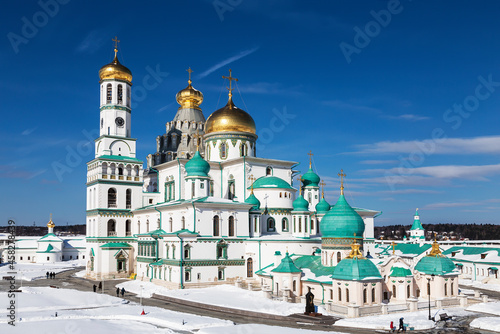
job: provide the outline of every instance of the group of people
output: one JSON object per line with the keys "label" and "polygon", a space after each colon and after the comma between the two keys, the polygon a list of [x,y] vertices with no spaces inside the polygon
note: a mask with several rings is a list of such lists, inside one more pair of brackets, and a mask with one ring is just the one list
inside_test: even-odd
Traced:
{"label": "group of people", "polygon": [[[121,296],[124,297],[125,291],[125,289],[123,288],[117,288],[116,290],[116,294],[118,298],[121,292]],[[97,292],[97,289],[99,289],[99,291],[102,291],[102,282],[99,282],[99,284],[97,287],[94,283],[93,287],[93,291],[96,292]]]}
{"label": "group of people", "polygon": [[[406,328],[404,323],[404,319],[402,316],[399,320],[399,327],[397,331],[398,332],[400,332],[402,330],[404,333],[406,330]],[[393,321],[391,321],[390,325],[390,329],[393,333],[396,329],[396,328]]]}
{"label": "group of people", "polygon": [[54,272],[46,272],[46,279],[54,279],[56,275],[56,273]]}

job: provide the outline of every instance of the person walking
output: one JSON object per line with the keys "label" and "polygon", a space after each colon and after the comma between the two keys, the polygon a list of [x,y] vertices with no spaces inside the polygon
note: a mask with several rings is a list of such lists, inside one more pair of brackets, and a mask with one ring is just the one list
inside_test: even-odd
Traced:
{"label": "person walking", "polygon": [[399,320],[399,323],[398,334],[400,330],[403,330],[404,333],[406,330],[404,326],[404,319],[402,316]]}
{"label": "person walking", "polygon": [[390,328],[391,332],[394,332],[395,330],[394,323],[392,320],[390,323]]}
{"label": "person walking", "polygon": [[51,273],[53,274],[53,279],[55,279],[56,275],[56,273],[55,272]]}
{"label": "person walking", "polygon": [[97,287],[99,287],[99,291],[103,290],[102,289],[102,282],[99,282],[99,286]]}
{"label": "person walking", "polygon": [[125,289],[122,287],[121,291],[121,295],[123,299],[125,293]]}
{"label": "person walking", "polygon": [[97,289],[97,287],[94,283],[93,288],[93,292],[95,293]]}
{"label": "person walking", "polygon": [[49,273],[47,270],[46,275],[46,279],[50,278],[49,277]]}
{"label": "person walking", "polygon": [[116,296],[119,297],[120,292],[120,288],[117,287],[116,292]]}

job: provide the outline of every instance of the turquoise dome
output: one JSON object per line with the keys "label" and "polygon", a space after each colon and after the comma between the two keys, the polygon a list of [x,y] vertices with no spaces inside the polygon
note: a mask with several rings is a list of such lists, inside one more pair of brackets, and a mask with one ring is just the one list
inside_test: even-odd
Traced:
{"label": "turquoise dome", "polygon": [[443,275],[448,274],[455,270],[455,266],[452,260],[441,254],[436,255],[429,255],[425,256],[419,261],[415,267],[415,271],[416,270],[422,273],[427,274]]}
{"label": "turquoise dome", "polygon": [[302,195],[299,195],[293,202],[293,211],[309,211],[308,207],[309,205],[308,201],[305,200]]}
{"label": "turquoise dome", "polygon": [[363,258],[353,257],[355,258],[346,258],[340,261],[334,269],[332,277],[333,279],[348,280],[379,279],[383,279],[382,278],[379,271],[373,262],[369,259]]}
{"label": "turquoise dome", "polygon": [[[289,183],[282,179],[274,176],[265,176],[258,178],[253,184],[253,189],[264,188],[286,189],[295,189],[291,187]],[[251,190],[251,187],[246,188]]]}
{"label": "turquoise dome", "polygon": [[365,228],[364,222],[360,215],[348,204],[343,194],[342,194],[333,208],[321,219],[320,226],[320,230],[322,234],[322,237],[337,238],[353,238],[362,239]]}
{"label": "turquoise dome", "polygon": [[258,211],[260,208],[260,202],[255,196],[252,191],[249,197],[245,200],[245,203],[251,204],[254,206],[249,210],[254,211]]}
{"label": "turquoise dome", "polygon": [[208,162],[202,158],[198,150],[195,154],[185,165],[185,168],[187,172],[187,176],[190,177],[195,176],[208,177],[208,173],[210,170],[210,166]]}
{"label": "turquoise dome", "polygon": [[310,166],[309,169],[302,177],[302,181],[305,187],[310,186],[318,187],[320,185],[318,185],[320,181],[320,177],[315,173],[314,172]]}
{"label": "turquoise dome", "polygon": [[319,214],[323,214],[327,213],[330,209],[330,204],[326,202],[326,201],[323,196],[321,200],[315,207],[316,211]]}

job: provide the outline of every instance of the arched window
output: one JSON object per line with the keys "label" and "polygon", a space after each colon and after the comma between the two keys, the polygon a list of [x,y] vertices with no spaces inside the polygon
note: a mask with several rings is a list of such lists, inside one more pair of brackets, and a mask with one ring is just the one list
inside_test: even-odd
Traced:
{"label": "arched window", "polygon": [[396,287],[394,284],[392,287],[392,296],[393,298],[397,298],[396,295]]}
{"label": "arched window", "polygon": [[103,119],[101,119],[101,130],[103,127]]}
{"label": "arched window", "polygon": [[367,302],[367,289],[365,289],[367,288],[363,289],[363,303],[366,304]]}
{"label": "arched window", "polygon": [[171,216],[169,219],[169,226],[170,232],[173,232],[173,219]]}
{"label": "arched window", "polygon": [[213,217],[213,236],[218,236],[220,235],[219,230],[219,215],[218,217],[217,215]]}
{"label": "arched window", "polygon": [[190,259],[190,246],[188,245],[187,244],[184,248],[184,258],[186,259]]}
{"label": "arched window", "polygon": [[275,230],[275,222],[274,218],[270,217],[269,217],[267,221],[267,228],[268,232],[274,232]]}
{"label": "arched window", "polygon": [[372,296],[371,294],[372,303],[375,303],[375,288],[372,288]]}
{"label": "arched window", "polygon": [[191,186],[191,198],[194,198],[195,196],[195,183],[196,182],[192,181]]}
{"label": "arched window", "polygon": [[247,155],[247,151],[248,151],[246,143],[241,143],[240,146],[240,156],[242,156],[242,157]]}
{"label": "arched window", "polygon": [[247,261],[247,277],[249,278],[253,277],[253,260],[252,258],[248,258]]}
{"label": "arched window", "polygon": [[279,198],[282,198],[282,192],[279,193]]}
{"label": "arched window", "polygon": [[131,222],[130,220],[126,220],[126,236],[131,236]]}
{"label": "arched window", "polygon": [[312,201],[312,194],[310,191],[308,194],[308,201],[310,205]]}
{"label": "arched window", "polygon": [[126,209],[131,209],[131,189],[127,189],[126,192]]}
{"label": "arched window", "polygon": [[349,290],[350,289],[346,288],[346,302],[349,303]]}
{"label": "arched window", "polygon": [[185,274],[185,281],[190,281],[191,279],[191,275],[190,271],[186,271]]}
{"label": "arched window", "polygon": [[410,298],[410,285],[407,285],[407,298]]}
{"label": "arched window", "polygon": [[123,176],[123,167],[118,167],[118,174],[119,176]]}
{"label": "arched window", "polygon": [[271,175],[272,175],[273,169],[272,171],[272,167],[268,166],[267,168],[266,166],[266,176]]}
{"label": "arched window", "polygon": [[338,301],[342,301],[342,291],[340,287],[338,289]]}
{"label": "arched window", "polygon": [[298,219],[298,232],[301,233],[302,229],[302,219],[300,216]]}
{"label": "arched window", "polygon": [[185,221],[185,217],[183,216],[182,215],[181,222],[182,229],[185,229],[186,228]]}
{"label": "arched window", "polygon": [[130,107],[131,97],[131,90],[129,86],[127,86],[127,106]]}
{"label": "arched window", "polygon": [[447,290],[447,283],[445,283],[444,286],[444,295],[447,296],[448,295]]}
{"label": "arched window", "polygon": [[232,216],[229,217],[228,230],[228,236],[234,236],[235,234],[234,217]]}
{"label": "arched window", "polygon": [[451,294],[453,297],[454,293],[454,284],[452,281],[451,286]]}
{"label": "arched window", "polygon": [[112,86],[111,84],[107,84],[106,89],[106,103],[109,104],[112,102]]}
{"label": "arched window", "polygon": [[297,230],[296,229],[296,217],[294,217],[293,220],[293,231],[295,234]]}
{"label": "arched window", "polygon": [[282,231],[288,231],[289,228],[288,223],[288,219],[286,218],[282,218]]}
{"label": "arched window", "polygon": [[225,142],[221,142],[223,143],[220,143],[220,148],[219,146],[220,152],[220,158],[222,159],[226,159],[227,157],[227,146]]}
{"label": "arched window", "polygon": [[337,252],[337,265],[341,260],[341,252]]}
{"label": "arched window", "polygon": [[108,220],[107,226],[108,232],[108,236],[116,236],[116,224],[115,220],[111,219],[112,220]]}
{"label": "arched window", "polygon": [[218,272],[218,280],[224,280],[224,269],[219,269]]}
{"label": "arched window", "polygon": [[116,208],[116,191],[114,188],[110,188],[108,191],[108,208]]}
{"label": "arched window", "polygon": [[123,104],[123,87],[120,83],[120,85],[118,85],[117,94],[117,98],[118,104]]}
{"label": "arched window", "polygon": [[296,289],[296,280],[293,280],[292,287],[292,291],[294,291],[295,293]]}

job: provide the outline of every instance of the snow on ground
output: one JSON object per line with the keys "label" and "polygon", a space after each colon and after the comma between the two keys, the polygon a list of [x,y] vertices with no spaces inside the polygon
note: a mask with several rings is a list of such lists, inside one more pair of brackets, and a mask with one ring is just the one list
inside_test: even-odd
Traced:
{"label": "snow on ground", "polygon": [[[170,290],[164,287],[149,282],[136,280],[134,281],[128,281],[115,286],[123,288],[127,291],[135,293],[140,296],[141,292],[141,284],[143,287],[142,296],[149,299],[153,293],[191,301],[220,306],[257,312],[281,315],[289,315],[295,313],[304,313],[304,305],[299,303],[291,303],[267,299],[262,291],[250,291],[230,285],[222,285],[206,288]],[[327,312],[319,306],[319,312]]]}
{"label": "snow on ground", "polygon": [[487,290],[496,291],[500,292],[500,284],[484,284],[480,282],[471,280],[469,279],[459,279],[459,284],[462,285],[469,286],[474,288],[478,288]]}
{"label": "snow on ground", "polygon": [[498,317],[481,317],[483,318],[478,318],[473,320],[470,324],[470,327],[480,329],[500,332],[500,318]]}
{"label": "snow on ground", "polygon": [[[104,332],[131,332],[135,329],[142,332],[155,329],[151,333],[171,333],[180,330],[190,331],[212,326],[220,327],[233,325],[232,322],[223,320],[171,311],[156,307],[144,307],[147,315],[140,315],[143,309],[141,305],[107,295],[67,289],[57,289],[45,287],[22,287],[23,293],[16,293],[16,313],[18,317],[15,328],[7,324],[8,318],[4,317],[0,318],[0,333],[15,333],[32,332],[35,327],[39,333],[59,332],[66,327],[66,332],[76,332],[76,330],[67,330],[76,327],[80,333],[92,331],[99,333]],[[6,307],[9,300],[6,292],[0,292],[0,298]]]}
{"label": "snow on ground", "polygon": [[72,276],[79,277],[84,277],[86,274],[86,270],[82,270],[82,271],[77,272]]}
{"label": "snow on ground", "polygon": [[289,328],[256,324],[244,324],[246,325],[241,325],[221,327],[214,327],[201,329],[197,334],[243,334],[248,333],[271,334],[341,334],[340,332],[336,332],[330,331],[327,332],[323,331],[316,331],[305,329]]}
{"label": "snow on ground", "polygon": [[499,316],[500,316],[500,302],[489,302],[487,303],[480,303],[469,306],[466,310],[469,311],[481,312],[486,313],[493,314]]}
{"label": "snow on ground", "polygon": [[[432,320],[428,320],[428,312],[426,309],[425,311],[411,312],[393,313],[385,315],[379,315],[356,318],[342,319],[336,322],[335,325],[348,327],[352,327],[372,329],[382,329],[389,330],[390,322],[394,322],[394,326],[398,327],[400,318],[404,317],[404,323],[409,325],[409,327],[414,327],[415,330],[420,330],[429,329],[435,327],[436,323]],[[439,314],[445,313],[449,316],[467,316],[473,314],[471,313],[459,308],[451,308],[449,309],[431,310],[431,315],[437,319],[439,318]]]}
{"label": "snow on ground", "polygon": [[26,263],[14,264],[14,270],[11,270],[7,264],[0,266],[0,276],[8,276],[13,275],[6,273],[11,271],[18,272],[15,276],[17,280],[21,280],[30,281],[38,279],[46,279],[46,272],[52,272],[59,273],[68,270],[76,268],[74,267],[84,266],[86,262],[83,260],[72,260],[70,261],[66,261],[54,263],[41,264],[31,263]]}

